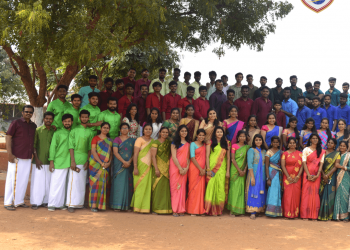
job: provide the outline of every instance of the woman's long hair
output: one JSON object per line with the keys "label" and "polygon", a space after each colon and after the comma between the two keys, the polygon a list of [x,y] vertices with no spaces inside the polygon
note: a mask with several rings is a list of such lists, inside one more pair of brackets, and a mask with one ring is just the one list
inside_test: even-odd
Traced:
{"label": "woman's long hair", "polygon": [[297,151],[298,144],[297,143],[297,139],[294,137],[289,137],[287,143],[286,151],[289,150],[289,145],[290,141],[292,141],[293,140],[296,144],[296,149]]}
{"label": "woman's long hair", "polygon": [[139,115],[137,105],[133,103],[131,103],[128,107],[126,113],[126,114],[125,118],[126,116],[131,123],[132,120],[130,112],[132,107],[136,107],[137,112],[136,113],[134,119],[134,121],[135,119],[138,124],[139,122]]}
{"label": "woman's long hair", "polygon": [[[236,143],[239,143],[239,138],[241,134],[244,134],[246,137],[247,140],[247,132],[243,130],[239,130],[241,131],[238,131],[236,138]],[[245,146],[247,143],[246,139],[244,142]]]}
{"label": "woman's long hair", "polygon": [[340,120],[341,121],[345,124],[344,135],[344,139],[348,139],[349,137],[349,132],[346,125],[347,124],[345,120],[343,119],[339,119],[338,121],[338,125]]}
{"label": "woman's long hair", "polygon": [[189,131],[186,125],[180,125],[177,130],[174,137],[173,142],[175,146],[176,149],[179,149],[181,145],[181,140],[180,131],[184,128],[186,128],[187,132],[187,135],[185,139],[188,142],[190,142]]}
{"label": "woman's long hair", "polygon": [[317,130],[315,124],[315,120],[311,117],[309,118],[307,118],[303,127],[302,130],[306,130],[307,128],[307,124],[312,121],[313,123],[314,124],[312,129],[311,130],[312,133],[317,133]]}
{"label": "woman's long hair", "polygon": [[214,149],[218,144],[218,142],[216,136],[216,132],[218,129],[222,130],[223,134],[223,137],[221,139],[219,143],[220,143],[221,148],[226,149],[224,150],[228,150],[228,145],[227,141],[225,137],[225,133],[223,128],[219,126],[217,127],[215,127],[215,128],[212,135],[212,141],[211,148],[213,152],[214,150]]}
{"label": "woman's long hair", "polygon": [[[209,120],[209,115],[210,111],[215,111],[215,112],[217,116],[217,113],[215,109],[211,108],[209,108],[207,112],[207,118],[205,118],[205,123],[208,124]],[[216,128],[219,124],[219,122],[218,118],[216,118],[213,123],[213,124]]]}
{"label": "woman's long hair", "polygon": [[[286,128],[290,128],[290,124],[288,124],[294,121],[298,122],[298,119],[294,116],[292,116],[292,118],[291,116],[287,125]],[[298,141],[300,137],[299,132],[297,128],[297,125],[294,129],[295,137]]]}
{"label": "woman's long hair", "polygon": [[[185,111],[189,110],[188,109],[192,107],[194,111],[194,109],[195,109],[193,105],[191,104],[190,104],[185,107]],[[183,118],[185,118],[187,117],[187,114],[186,111],[184,115]]]}
{"label": "woman's long hair", "polygon": [[160,112],[158,108],[155,107],[151,109],[150,112],[150,113],[147,118],[147,122],[148,124],[152,124],[152,120],[151,115],[152,111],[155,111],[153,110],[157,111],[158,115],[157,120],[156,118],[156,122],[157,124],[162,123],[162,118],[160,114]]}
{"label": "woman's long hair", "polygon": [[319,158],[322,151],[322,145],[321,140],[318,134],[316,133],[312,133],[309,138],[307,145],[307,147],[310,147],[311,145],[311,139],[316,136],[318,140],[317,147],[316,145],[317,154],[317,158]]}
{"label": "woman's long hair", "polygon": [[[332,138],[332,134],[330,128],[329,130],[329,126],[326,130],[327,136],[328,138]],[[324,120],[327,120],[329,125],[329,120],[328,118],[324,118],[321,120],[321,124]]]}
{"label": "woman's long hair", "polygon": [[271,139],[271,143],[269,148],[270,150],[273,146],[272,145],[273,140],[276,140],[276,138],[281,145],[280,137],[278,136],[273,136]]}
{"label": "woman's long hair", "polygon": [[[257,118],[256,115],[252,114],[254,115],[250,115],[248,118],[245,129],[247,132],[248,134],[249,130],[249,126],[250,128],[249,123],[252,117],[253,119],[253,116],[256,120],[257,122]],[[255,128],[257,129],[258,127],[256,124]]]}
{"label": "woman's long hair", "polygon": [[255,140],[256,138],[260,138],[262,140],[262,144],[260,148],[263,150],[267,150],[267,148],[265,146],[264,140],[261,134],[256,134],[253,139],[252,144],[252,148],[256,148]]}
{"label": "woman's long hair", "polygon": [[[109,127],[110,128],[111,128],[110,124],[107,122],[103,122],[100,127],[101,129],[104,125],[108,125]],[[101,134],[101,130],[98,130],[97,133],[97,135],[100,135]],[[109,138],[110,138],[110,134],[108,132],[106,136]]]}
{"label": "woman's long hair", "polygon": [[275,119],[275,121],[274,125],[277,125],[277,118],[275,113],[269,113],[267,116],[265,125],[266,125],[270,124],[268,122],[270,114],[271,115],[273,115]]}

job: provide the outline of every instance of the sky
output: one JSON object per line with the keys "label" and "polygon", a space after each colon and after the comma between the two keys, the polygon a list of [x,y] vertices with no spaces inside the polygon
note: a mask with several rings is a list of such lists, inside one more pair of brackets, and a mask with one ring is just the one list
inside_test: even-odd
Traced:
{"label": "sky", "polygon": [[284,80],[282,87],[290,86],[289,77],[297,74],[299,87],[305,90],[305,82],[321,81],[321,90],[325,92],[329,88],[328,81],[329,77],[336,77],[337,82],[335,87],[341,91],[343,82],[350,82],[350,17],[349,13],[350,7],[350,1],[335,0],[329,7],[320,13],[316,13],[306,7],[301,0],[288,0],[293,4],[294,8],[287,17],[276,22],[276,32],[268,35],[262,52],[250,50],[248,46],[242,46],[239,51],[227,49],[225,56],[220,58],[211,51],[216,47],[214,43],[200,53],[180,52],[182,56],[180,66],[182,73],[189,71],[192,75],[196,71],[201,71],[202,75],[201,83],[204,84],[209,81],[209,71],[215,70],[219,77],[224,74],[228,76],[230,86],[235,83],[234,75],[241,71],[244,75],[243,83],[246,83],[245,76],[251,73],[254,77],[254,85],[260,86],[259,80],[261,76],[266,76],[268,80],[267,86],[274,87],[276,78],[280,77]]}

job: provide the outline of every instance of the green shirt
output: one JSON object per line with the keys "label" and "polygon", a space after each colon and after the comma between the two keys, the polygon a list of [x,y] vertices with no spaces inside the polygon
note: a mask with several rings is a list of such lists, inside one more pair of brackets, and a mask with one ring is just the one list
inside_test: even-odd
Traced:
{"label": "green shirt", "polygon": [[49,157],[49,161],[53,161],[55,169],[62,169],[69,168],[71,159],[70,160],[69,143],[69,138],[70,130],[68,130],[64,128],[62,128],[54,133],[50,147]]}
{"label": "green shirt", "polygon": [[64,111],[64,114],[71,114],[73,117],[73,123],[71,129],[71,130],[75,128],[76,126],[80,124],[79,114],[80,110],[81,109],[75,109],[72,105],[70,108]]}
{"label": "green shirt", "polygon": [[114,114],[110,111],[107,109],[99,114],[98,119],[98,121],[108,122],[110,125],[111,126],[109,134],[110,134],[110,138],[114,140],[115,138],[119,136],[121,120],[121,116],[116,112]]}
{"label": "green shirt", "polygon": [[63,103],[61,100],[57,99],[53,101],[48,105],[47,112],[49,111],[53,113],[54,113],[55,116],[52,126],[56,126],[57,129],[63,128],[62,117],[64,113],[65,109],[66,110],[73,106],[68,102],[67,101]]}
{"label": "green shirt", "polygon": [[71,131],[69,135],[69,149],[73,149],[74,151],[74,155],[75,163],[78,165],[84,165],[88,160],[88,151],[91,150],[91,141],[94,136],[94,132],[88,128],[85,128],[85,127],[81,125],[77,125],[76,128]]}
{"label": "green shirt", "polygon": [[303,93],[301,89],[297,87],[295,90],[291,87],[291,94],[290,98],[296,102],[297,104],[298,98],[299,96],[303,96]]}
{"label": "green shirt", "polygon": [[191,85],[188,85],[184,82],[178,82],[177,91],[175,92],[181,96],[181,98],[185,98],[187,95],[187,87]]}
{"label": "green shirt", "polygon": [[[45,165],[49,165],[49,154],[50,146],[54,133],[52,126],[49,131],[44,124],[43,126],[38,127],[35,132],[34,145],[35,150],[36,148],[37,155],[40,161]],[[35,164],[35,157],[33,157],[32,163]]]}
{"label": "green shirt", "polygon": [[[102,120],[98,120],[98,116],[101,112],[98,106],[93,107],[90,103],[86,105],[79,111],[84,110],[86,110],[90,112],[89,120],[88,123],[95,123]],[[96,126],[88,128],[95,132],[97,131],[97,126]]]}
{"label": "green shirt", "polygon": [[199,98],[200,97],[199,90],[200,85],[201,87],[200,83],[199,83],[195,81],[195,82],[192,83],[188,86],[191,86],[195,88],[195,92],[193,98],[194,100]]}

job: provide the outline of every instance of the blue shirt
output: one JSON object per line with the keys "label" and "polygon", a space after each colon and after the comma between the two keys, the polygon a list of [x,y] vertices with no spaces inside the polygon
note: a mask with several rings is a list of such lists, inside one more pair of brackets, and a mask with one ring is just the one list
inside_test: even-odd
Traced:
{"label": "blue shirt", "polygon": [[327,94],[331,95],[331,104],[334,106],[338,106],[340,103],[340,96],[341,92],[337,89],[335,87],[333,91],[331,94],[329,90],[328,89],[325,93],[327,96]]}
{"label": "blue shirt", "polygon": [[350,105],[350,94],[348,94],[347,103],[345,104]]}
{"label": "blue shirt", "polygon": [[[290,98],[289,99],[287,102],[284,100],[282,102],[282,109],[285,111],[290,113],[294,116],[296,116],[298,110],[298,106],[296,102]],[[286,126],[289,122],[290,117],[286,115]]]}
{"label": "blue shirt", "polygon": [[327,110],[325,106],[322,106],[322,108],[326,110],[327,116],[327,117],[329,120],[330,127],[329,125],[329,127],[332,131],[332,125],[335,119],[336,121],[337,119],[337,114],[338,112],[337,107],[334,106],[330,104],[330,105]]}
{"label": "blue shirt", "polygon": [[311,117],[311,109],[307,108],[309,107],[304,106],[302,109],[298,109],[296,116],[298,120],[297,127],[298,130],[301,131],[304,125],[307,118]]}
{"label": "blue shirt", "polygon": [[313,109],[311,115],[311,116],[315,121],[315,123],[316,129],[320,129],[321,120],[324,118],[327,118],[327,114],[326,110],[320,107],[316,109]]}
{"label": "blue shirt", "polygon": [[99,92],[101,91],[96,88],[93,91],[90,86],[85,86],[80,89],[78,94],[81,96],[82,96],[81,108],[88,104],[89,102],[88,98],[89,100],[88,94],[92,92],[100,93]]}
{"label": "blue shirt", "polygon": [[[350,107],[347,105],[346,105],[342,108],[341,108],[340,104],[337,108],[337,119],[339,122],[339,119],[344,119],[346,121],[346,125],[350,125]],[[339,131],[338,129],[337,127],[337,131]]]}

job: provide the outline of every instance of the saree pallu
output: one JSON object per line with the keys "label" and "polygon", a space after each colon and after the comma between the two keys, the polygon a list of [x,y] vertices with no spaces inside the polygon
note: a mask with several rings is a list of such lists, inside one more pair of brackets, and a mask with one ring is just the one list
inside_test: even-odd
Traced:
{"label": "saree pallu", "polygon": [[219,143],[210,154],[210,168],[212,175],[210,176],[206,175],[206,181],[207,185],[205,197],[205,210],[206,214],[211,215],[221,215],[224,209],[225,202],[226,198],[225,181],[226,178],[227,160],[226,156],[227,150],[221,148]]}
{"label": "saree pallu", "polygon": [[[205,212],[204,206],[205,186],[205,176],[200,176],[199,169],[195,166],[193,162],[191,161],[188,173],[188,196],[186,202],[186,209],[187,213],[192,214],[204,214]],[[206,156],[206,146],[204,145],[195,150],[195,158],[201,168],[205,170]]]}
{"label": "saree pallu", "polygon": [[307,145],[308,140],[312,133],[312,132],[305,133],[305,130],[304,132],[303,130],[304,134],[303,132],[301,135],[303,139],[303,145]]}
{"label": "saree pallu", "polygon": [[[129,210],[133,194],[133,163],[127,168],[123,168],[123,163],[114,156],[113,157],[112,173],[111,182],[111,187],[110,204],[111,208],[116,209],[125,210]],[[133,154],[135,139],[133,138],[129,138],[122,142],[118,136],[113,142],[113,147],[117,147],[119,155],[126,161],[129,161]]]}
{"label": "saree pallu", "polygon": [[[333,218],[334,206],[336,190],[336,173],[333,173],[329,178],[330,183],[325,183],[323,179],[321,181],[319,193],[320,195],[320,209],[318,219],[327,221]],[[323,167],[323,171],[326,175],[327,174],[332,170],[333,170],[335,166],[335,162],[338,158],[340,153],[337,151],[335,151],[325,156],[325,159]]]}
{"label": "saree pallu", "polygon": [[[89,162],[89,183],[90,187],[89,198],[89,204],[90,208],[105,210],[106,208],[107,191],[107,187],[109,180],[109,168],[105,169],[100,165],[98,161],[95,160],[92,153]],[[112,147],[112,141],[110,138],[106,138],[106,139],[98,141],[96,145],[96,151],[99,158],[102,162],[108,163],[110,159],[110,155]]]}
{"label": "saree pallu", "polygon": [[[311,219],[317,219],[319,214],[320,206],[320,200],[319,191],[321,176],[315,182],[307,180],[307,174],[305,170],[303,174],[302,193],[300,211],[300,218]],[[319,168],[319,164],[325,152],[323,149],[320,157],[317,158],[317,149],[314,152],[307,156],[306,164],[308,168],[310,175],[317,175]]]}
{"label": "saree pallu", "polygon": [[259,129],[255,129],[255,130],[248,132],[249,138],[248,145],[251,146],[252,146],[252,141],[254,137],[256,134],[260,134],[261,130]]}
{"label": "saree pallu", "polygon": [[141,146],[140,151],[138,157],[137,168],[138,166],[139,175],[133,175],[134,191],[130,207],[133,207],[134,212],[146,213],[150,213],[151,191],[152,180],[151,163],[151,153],[150,149],[153,142],[153,139]]}
{"label": "saree pallu", "polygon": [[[227,209],[233,214],[238,215],[245,214],[245,185],[246,175],[242,176],[239,176],[239,173],[234,165],[231,162],[230,175],[230,182],[228,198]],[[236,162],[242,172],[244,170],[247,164],[247,152],[250,147],[249,145],[244,145],[246,146],[241,147],[235,151],[235,158]]]}
{"label": "saree pallu", "polygon": [[[302,181],[300,177],[297,183],[290,183],[287,179],[286,175],[283,175],[283,190],[282,205],[282,209],[284,217],[289,218],[298,218],[300,211],[301,187],[301,183]],[[290,177],[294,179],[298,174],[302,165],[302,154],[300,151],[296,151],[290,154],[288,152],[284,152],[281,159],[285,160],[285,166],[288,173]]]}
{"label": "saree pallu", "polygon": [[[184,121],[184,123],[187,127],[189,131],[189,137],[191,141],[191,142],[195,140],[198,128],[199,128],[199,121],[194,119],[190,120],[186,125],[186,121]],[[185,117],[184,119],[186,119]]]}
{"label": "saree pallu", "polygon": [[210,125],[204,127],[205,132],[206,130],[205,141],[210,141],[212,137],[213,131],[214,133],[215,126],[212,125],[212,124],[208,124]]}
{"label": "saree pallu", "polygon": [[275,217],[282,216],[282,209],[281,205],[282,193],[281,185],[282,179],[282,172],[280,163],[281,153],[281,149],[274,154],[274,155],[270,157],[269,176],[271,181],[271,185],[268,189],[266,201],[266,210],[265,214],[270,217]]}
{"label": "saree pallu", "polygon": [[[327,131],[324,130],[324,131],[319,130],[318,133],[319,136],[321,140],[322,146],[321,144],[322,148],[322,149],[326,150],[327,148],[327,142],[329,138],[328,139]],[[335,134],[332,132],[331,131],[332,137],[333,138],[335,138]]]}
{"label": "saree pallu", "polygon": [[169,129],[169,133],[168,140],[173,141],[175,134],[179,126],[179,122],[174,123],[169,120],[166,120],[163,124],[163,125],[161,126],[166,127]]}
{"label": "saree pallu", "polygon": [[334,208],[333,219],[336,220],[348,220],[349,218],[349,201],[350,179],[350,167],[349,165],[350,153],[346,153],[341,156],[340,166],[347,166],[347,170],[339,169],[337,170],[336,181],[336,194]]}
{"label": "saree pallu", "polygon": [[[171,202],[173,213],[186,213],[186,191],[187,177],[188,171],[185,175],[181,175],[171,156],[170,163],[170,167],[169,171],[170,175],[170,184],[171,198]],[[190,143],[185,143],[177,150],[177,154],[176,156],[178,160],[181,167],[186,169],[187,163],[189,151]]]}
{"label": "saree pallu", "polygon": [[[342,137],[338,137],[336,136],[337,143],[337,147],[335,148],[338,148],[340,143],[340,142],[344,140],[344,135],[340,136]],[[346,141],[349,139],[345,140]]]}
{"label": "saree pallu", "polygon": [[[286,142],[288,142],[288,140],[290,137],[294,137],[294,139],[296,135],[295,132],[289,133],[288,129],[285,129],[283,132],[284,135],[286,135]],[[285,150],[284,144],[282,148],[283,150],[284,152]],[[297,144],[298,146],[298,142],[297,140]]]}
{"label": "saree pallu", "polygon": [[[276,125],[271,131],[266,131],[265,129],[266,133],[266,137],[265,140],[268,147],[270,147],[271,143],[271,139],[273,136],[277,136],[280,137],[283,128]],[[263,128],[262,130],[264,130]]]}
{"label": "saree pallu", "polygon": [[244,122],[240,121],[236,121],[232,123],[228,124],[224,120],[224,126],[226,129],[227,136],[226,134],[227,140],[228,140],[231,142],[231,146],[232,145],[236,143],[236,139],[238,131],[242,130],[244,125]]}
{"label": "saree pallu", "polygon": [[152,148],[157,148],[157,152],[156,159],[158,168],[160,173],[160,177],[155,176],[155,167],[152,168],[152,212],[159,214],[167,214],[172,213],[171,202],[170,188],[169,175],[169,170],[171,149],[171,145],[170,141],[166,140],[162,143],[157,140],[152,143]]}

